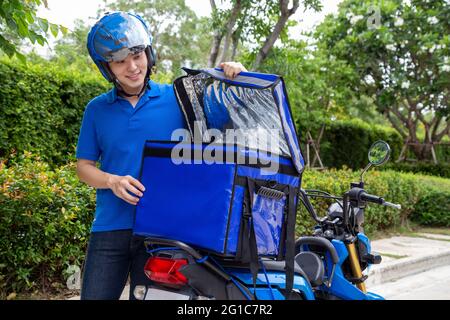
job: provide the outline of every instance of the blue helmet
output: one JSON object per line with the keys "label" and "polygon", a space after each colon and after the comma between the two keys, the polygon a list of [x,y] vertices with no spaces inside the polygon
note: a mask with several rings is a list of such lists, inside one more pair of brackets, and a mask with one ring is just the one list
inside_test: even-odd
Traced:
{"label": "blue helmet", "polygon": [[135,14],[124,12],[113,12],[111,13],[106,13],[91,29],[88,35],[87,46],[90,55],[104,77],[111,82],[115,82],[115,77],[108,66],[108,62],[124,60],[130,53],[132,54],[145,51],[148,59],[148,69],[147,76],[150,76],[151,68],[155,65],[156,59],[154,51],[152,47],[152,37],[149,32],[147,25],[141,17]]}

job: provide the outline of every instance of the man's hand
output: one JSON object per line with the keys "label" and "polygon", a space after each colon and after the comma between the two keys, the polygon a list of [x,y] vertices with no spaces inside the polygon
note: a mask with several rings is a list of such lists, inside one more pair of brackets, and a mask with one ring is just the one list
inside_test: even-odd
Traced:
{"label": "man's hand", "polygon": [[84,159],[77,159],[77,174],[80,180],[97,189],[111,189],[116,196],[130,204],[136,205],[146,188],[136,179],[131,176],[120,176],[107,173],[97,168],[95,161]]}
{"label": "man's hand", "polygon": [[[136,179],[128,175],[126,176],[110,175],[108,181],[108,187],[112,190],[115,195],[130,204],[135,205],[139,202],[140,197],[142,197],[145,190],[145,187]],[[130,193],[136,195],[137,197],[131,195]]]}
{"label": "man's hand", "polygon": [[223,69],[224,71],[225,76],[230,79],[233,79],[242,71],[246,72],[247,70],[241,63],[237,62],[223,62],[221,63],[220,63],[219,67]]}

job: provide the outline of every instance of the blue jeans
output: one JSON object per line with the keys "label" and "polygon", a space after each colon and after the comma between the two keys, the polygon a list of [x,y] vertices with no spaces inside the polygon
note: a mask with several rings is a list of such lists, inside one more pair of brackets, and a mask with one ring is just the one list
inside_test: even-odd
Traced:
{"label": "blue jeans", "polygon": [[81,293],[81,300],[118,300],[126,284],[129,275],[130,277],[130,301],[135,299],[133,292],[136,285],[148,285],[152,282],[144,275],[144,267],[149,255],[146,251],[142,237],[133,236],[132,230],[117,230],[119,231],[97,232],[91,233],[88,246],[86,258],[84,266]]}

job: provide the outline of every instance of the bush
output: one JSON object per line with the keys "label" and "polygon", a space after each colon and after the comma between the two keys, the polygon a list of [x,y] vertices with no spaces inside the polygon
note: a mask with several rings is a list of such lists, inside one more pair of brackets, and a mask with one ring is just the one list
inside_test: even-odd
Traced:
{"label": "bush", "polygon": [[68,266],[75,265],[81,267],[84,256],[93,214],[95,207],[95,194],[92,189],[81,183],[76,176],[74,165],[67,165],[52,171],[47,164],[29,153],[14,159],[14,165],[7,167],[0,162],[0,256],[2,257],[0,267],[0,296],[4,296],[9,292],[20,292],[39,288],[44,291],[52,287],[53,283],[64,283]]}
{"label": "bush", "polygon": [[390,163],[383,167],[384,170],[388,169],[397,171],[406,172],[419,173],[421,174],[437,176],[445,178],[450,178],[450,163],[438,163],[440,164],[416,162],[418,163],[399,162],[401,163]]}
{"label": "bush", "polygon": [[[109,90],[111,86],[97,73],[93,75],[69,72],[58,66],[51,67],[51,63],[23,65],[12,60],[0,60],[0,75],[2,82],[0,89],[0,158],[6,158],[15,153],[21,154],[25,151],[39,154],[43,160],[54,166],[65,164],[74,159],[75,150],[83,114],[87,103],[96,96]],[[163,83],[169,82],[172,74],[156,73],[152,77],[155,81]]]}
{"label": "bush", "polygon": [[67,163],[70,159],[69,155],[73,155],[85,106],[92,98],[108,89],[106,82],[89,75],[68,73],[56,68],[50,69],[46,66],[32,65],[24,65],[3,59],[0,63],[0,75],[2,82],[0,89],[0,158],[4,158],[15,152],[21,154],[26,151],[40,154],[43,159],[49,163],[60,164]]}
{"label": "bush", "polygon": [[417,222],[422,225],[435,226],[450,227],[450,180],[436,177],[431,177],[421,176],[427,178],[419,180],[424,190],[423,190],[414,209],[414,213],[412,217],[412,220]]}
{"label": "bush", "polygon": [[[376,230],[381,230],[391,227],[404,226],[410,219],[424,225],[443,226],[450,226],[450,180],[440,178],[408,173],[400,173],[389,170],[383,171],[371,170],[365,176],[366,188],[367,192],[381,196],[388,201],[401,204],[402,209],[398,210],[373,204],[368,205],[365,218],[365,231],[369,234]],[[350,188],[350,182],[359,181],[359,172],[348,169],[338,170],[333,169],[328,171],[306,170],[303,176],[302,185],[303,189],[318,189],[340,196]],[[310,233],[315,223],[301,204],[298,217],[297,234]],[[328,205],[320,201],[315,203],[318,207],[318,213],[323,216]]]}
{"label": "bush", "polygon": [[[325,129],[323,137],[321,141],[320,150],[321,159],[325,167],[332,168],[339,168],[346,166],[356,170],[363,167],[368,163],[367,154],[370,147],[376,140],[383,140],[389,143],[392,151],[391,158],[396,160],[400,153],[403,143],[401,136],[393,129],[377,125],[370,125],[358,119],[353,120],[339,121],[335,121],[325,124]],[[306,129],[300,124],[296,124],[300,130],[300,139],[304,142],[306,138]],[[310,148],[310,160],[314,159],[314,151]],[[303,142],[302,151],[306,158],[306,148]],[[317,133],[313,133],[313,137],[317,137]]]}

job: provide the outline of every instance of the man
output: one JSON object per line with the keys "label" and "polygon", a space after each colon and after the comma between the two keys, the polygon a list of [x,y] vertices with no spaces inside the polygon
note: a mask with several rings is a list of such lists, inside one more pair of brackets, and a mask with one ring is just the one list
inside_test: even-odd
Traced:
{"label": "man", "polygon": [[[97,205],[86,257],[81,293],[81,299],[119,299],[130,274],[130,299],[134,298],[133,291],[136,285],[150,284],[143,271],[148,255],[145,250],[142,238],[133,237],[132,232],[135,207],[146,188],[137,180],[144,142],[148,140],[171,140],[171,135],[174,130],[185,127],[185,122],[178,106],[172,85],[162,85],[149,80],[155,61],[155,55],[152,45],[152,38],[144,21],[139,16],[124,12],[107,13],[90,30],[87,44],[90,55],[105,78],[114,84],[114,89],[91,100],[85,110],[80,132],[76,155],[78,160],[77,171],[80,180],[97,189]],[[232,78],[246,69],[239,63],[226,62],[220,64],[226,76]]]}

